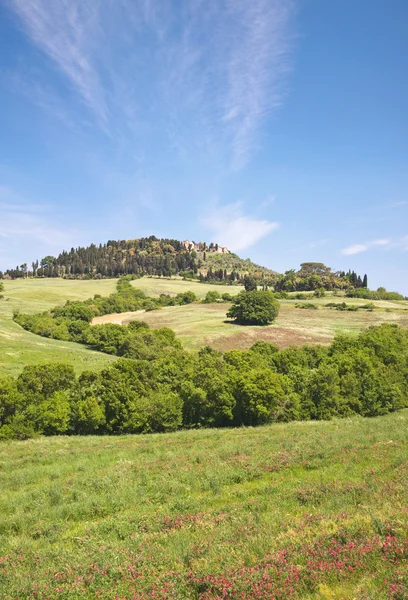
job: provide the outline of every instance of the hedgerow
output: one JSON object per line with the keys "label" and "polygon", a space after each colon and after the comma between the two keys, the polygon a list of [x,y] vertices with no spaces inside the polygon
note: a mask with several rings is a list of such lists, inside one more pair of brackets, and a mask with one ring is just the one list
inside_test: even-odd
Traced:
{"label": "hedgerow", "polygon": [[170,329],[150,330],[144,323],[134,323],[128,328],[117,325],[101,325],[90,328],[88,343],[100,350],[121,355],[120,359],[99,373],[87,371],[77,378],[71,366],[63,364],[27,366],[17,379],[6,377],[0,378],[0,439],[25,438],[35,435],[143,433],[173,431],[181,428],[253,426],[269,423],[360,415],[368,417],[382,415],[408,406],[408,332],[388,323],[368,330],[357,337],[338,336],[329,347],[317,346],[291,347],[281,351],[273,344],[259,342],[247,351],[232,350],[223,354],[207,346],[196,353],[185,351]]}

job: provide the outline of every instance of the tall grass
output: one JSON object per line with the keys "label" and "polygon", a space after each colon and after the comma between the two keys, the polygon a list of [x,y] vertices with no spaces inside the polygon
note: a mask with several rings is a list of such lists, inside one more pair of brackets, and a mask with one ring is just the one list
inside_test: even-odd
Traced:
{"label": "tall grass", "polygon": [[150,598],[202,599],[217,598],[267,598],[408,599],[408,515],[407,506],[408,476],[408,410],[381,418],[275,425],[254,429],[188,431],[165,435],[79,438],[55,437],[0,445],[0,599]]}

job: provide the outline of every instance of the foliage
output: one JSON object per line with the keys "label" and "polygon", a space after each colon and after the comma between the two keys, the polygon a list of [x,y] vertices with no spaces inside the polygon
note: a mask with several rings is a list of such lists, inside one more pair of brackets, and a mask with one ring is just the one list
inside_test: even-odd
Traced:
{"label": "foliage", "polygon": [[365,288],[354,289],[347,292],[347,297],[356,298],[360,298],[374,300],[396,300],[394,301],[404,300],[404,297],[400,294],[396,292],[390,292],[380,287],[376,291]]}
{"label": "foliage", "polygon": [[185,292],[181,292],[177,294],[175,299],[174,302],[175,305],[183,305],[192,303],[196,301],[197,299],[196,295],[192,292],[191,291],[187,291]]}
{"label": "foliage", "polygon": [[318,306],[316,304],[310,303],[298,303],[294,306],[296,306],[296,308],[312,310],[318,310]]}
{"label": "foliage", "polygon": [[74,248],[69,251],[64,251],[57,256],[47,256],[40,260],[32,261],[30,271],[26,264],[7,270],[4,275],[11,278],[38,277],[57,277],[86,279],[129,276],[136,277],[149,276],[170,277],[176,275],[202,281],[213,281],[227,283],[241,282],[245,274],[250,272],[259,279],[265,275],[273,279],[276,272],[254,264],[248,259],[244,260],[228,251],[221,253],[218,244],[194,243],[189,244],[172,239],[159,239],[154,236],[128,240],[110,240],[105,244]]}
{"label": "foliage", "polygon": [[[181,292],[174,298],[163,293],[159,298],[148,298],[142,290],[133,287],[130,283],[131,277],[127,276],[119,279],[117,283],[117,292],[107,297],[97,295],[85,301],[67,301],[64,307],[57,307],[48,312],[33,315],[16,313],[13,320],[25,329],[35,334],[50,338],[87,344],[100,351],[110,354],[117,354],[120,345],[133,329],[132,327],[127,333],[122,327],[108,324],[91,328],[89,324],[95,316],[141,310],[151,310],[162,306],[187,304],[196,301],[196,295],[190,291]],[[114,339],[116,333],[116,342]]]}
{"label": "foliage", "polygon": [[221,295],[219,292],[215,291],[208,291],[204,299],[203,298],[202,303],[207,304],[215,303],[219,301],[221,299]]}
{"label": "foliage", "polygon": [[227,313],[227,317],[234,319],[238,323],[242,324],[261,325],[266,325],[270,323],[277,317],[279,310],[279,304],[272,293],[267,291],[255,291],[242,292],[233,299],[233,304]]}
{"label": "foliage", "polygon": [[257,283],[255,278],[254,277],[246,276],[244,278],[244,285],[245,291],[250,292],[248,291],[253,291],[257,290]]}
{"label": "foliage", "polygon": [[85,372],[77,379],[72,368],[63,364],[27,366],[17,379],[0,378],[0,438],[27,438],[39,432],[47,435],[100,433],[104,434],[162,432],[180,428],[253,425],[301,419],[323,420],[353,415],[378,416],[408,407],[408,331],[389,324],[369,329],[357,337],[338,336],[330,347],[315,346],[293,347],[281,351],[273,344],[258,342],[248,351],[233,350],[223,354],[207,347],[196,353],[185,352],[170,329],[150,330],[140,323],[128,328],[113,324],[93,327],[93,344],[101,349],[117,352],[122,358],[100,372]]}
{"label": "foliage", "polygon": [[363,279],[354,272],[345,273],[344,271],[332,272],[331,268],[321,263],[311,262],[301,263],[299,271],[295,271],[294,269],[286,271],[285,274],[279,276],[276,281],[274,287],[275,291],[280,292],[284,291],[289,292],[300,291],[313,291],[315,296],[322,298],[326,290],[347,290],[353,288],[362,288],[363,285],[367,286],[367,276],[365,275]]}

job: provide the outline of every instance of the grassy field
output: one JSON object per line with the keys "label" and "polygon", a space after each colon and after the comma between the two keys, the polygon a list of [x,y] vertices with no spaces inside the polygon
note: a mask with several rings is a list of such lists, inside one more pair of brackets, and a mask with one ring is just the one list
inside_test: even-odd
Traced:
{"label": "grassy field", "polygon": [[[344,312],[321,307],[318,311],[295,308],[295,302],[285,301],[281,305],[280,314],[274,323],[269,326],[238,326],[226,320],[226,313],[230,304],[191,304],[179,307],[168,307],[160,310],[148,312],[125,313],[116,315],[108,315],[95,319],[94,323],[112,322],[125,324],[134,319],[146,321],[152,328],[170,327],[187,348],[199,348],[205,345],[210,345],[218,350],[246,349],[259,340],[277,343],[282,348],[293,344],[300,345],[308,343],[329,343],[337,333],[357,333],[371,325],[378,325],[385,322],[397,323],[401,326],[408,327],[408,310],[403,306],[388,312],[381,308],[373,311]],[[326,297],[325,303],[330,302]],[[334,300],[342,301],[342,298]]]}
{"label": "grassy field", "polygon": [[113,437],[54,437],[0,445],[0,596],[3,600],[103,598],[120,600],[154,598],[193,599],[243,599],[398,600],[408,599],[408,508],[408,410],[372,420],[357,418],[327,422],[293,423],[250,429],[190,431],[164,435]]}
{"label": "grassy field", "polygon": [[[274,342],[282,348],[292,344],[317,343],[329,343],[337,332],[353,333],[372,325],[391,321],[408,328],[408,302],[374,302],[375,312],[340,312],[323,307],[329,301],[342,302],[344,298],[329,297],[311,300],[320,307],[318,311],[295,308],[296,300],[283,300],[278,320],[270,327],[241,327],[224,322],[228,304],[203,305],[195,304],[179,307],[171,307],[147,313],[127,313],[100,318],[100,322],[126,322],[134,318],[146,320],[152,327],[169,327],[173,329],[187,348],[198,348],[208,344],[220,350],[248,348],[259,339]],[[78,373],[86,369],[101,368],[112,361],[114,357],[91,351],[81,345],[38,337],[22,329],[12,321],[13,310],[30,313],[40,312],[62,304],[68,299],[83,300],[96,294],[107,295],[115,291],[117,280],[71,281],[59,279],[5,281],[4,298],[0,300],[0,374],[18,374],[25,365],[61,361],[72,364]],[[176,294],[189,289],[202,299],[211,290],[235,294],[242,291],[242,287],[203,284],[174,279],[150,278],[146,277],[134,282],[135,287],[142,289],[147,295],[156,296],[162,293]],[[366,300],[344,299],[349,304],[367,304]]]}
{"label": "grassy field", "polygon": [[53,279],[35,280],[30,280],[5,281],[4,299],[0,299],[0,375],[15,375],[21,372],[24,366],[44,362],[63,362],[72,364],[77,372],[89,369],[99,369],[113,361],[114,357],[91,351],[83,346],[75,343],[58,341],[40,337],[26,331],[12,321],[13,311],[17,309],[22,312],[31,313],[42,312],[60,304],[64,304],[67,299],[74,299],[83,300],[97,293],[104,295],[115,292],[116,280],[92,281],[68,281],[60,279]]}
{"label": "grassy field", "polygon": [[198,298],[204,298],[208,291],[217,291],[221,294],[228,293],[235,295],[242,291],[244,288],[238,285],[232,286],[209,284],[191,281],[185,281],[180,278],[174,278],[170,279],[154,277],[144,277],[133,282],[134,286],[144,291],[149,296],[158,296],[162,293],[177,295],[175,294],[189,290],[195,293]]}

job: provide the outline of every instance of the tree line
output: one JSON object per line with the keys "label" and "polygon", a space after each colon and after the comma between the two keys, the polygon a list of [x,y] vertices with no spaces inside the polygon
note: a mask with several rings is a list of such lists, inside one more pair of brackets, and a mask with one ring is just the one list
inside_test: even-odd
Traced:
{"label": "tree line", "polygon": [[368,330],[356,337],[339,335],[329,347],[317,346],[291,347],[280,351],[274,343],[258,342],[246,351],[233,350],[223,353],[206,346],[198,352],[190,352],[183,349],[170,329],[151,331],[145,323],[131,323],[128,328],[117,325],[102,325],[95,327],[99,350],[120,353],[121,358],[100,372],[85,372],[77,378],[70,364],[52,364],[27,366],[17,378],[0,377],[0,439],[24,439],[40,433],[46,435],[123,434],[173,431],[181,428],[255,426],[267,423],[361,415],[368,417],[382,415],[408,406],[408,332],[394,325],[386,324]]}
{"label": "tree line", "polygon": [[368,279],[366,274],[362,277],[353,271],[338,271],[334,272],[328,267],[322,263],[314,262],[305,262],[300,265],[300,269],[296,272],[294,269],[287,271],[282,275],[278,277],[274,285],[275,291],[297,292],[308,291],[313,291],[318,289],[322,289],[330,291],[337,290],[343,290],[363,288],[367,288],[368,284]]}

